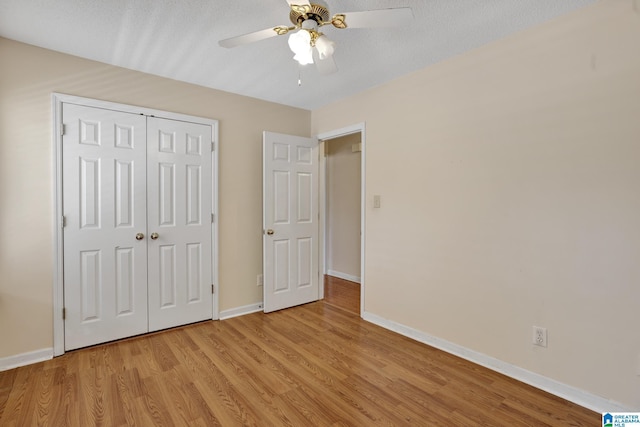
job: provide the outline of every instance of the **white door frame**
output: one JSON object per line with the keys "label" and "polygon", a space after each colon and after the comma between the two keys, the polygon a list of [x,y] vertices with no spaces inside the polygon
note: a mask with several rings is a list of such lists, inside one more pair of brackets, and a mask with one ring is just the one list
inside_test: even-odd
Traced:
{"label": "white door frame", "polygon": [[[326,149],[325,145],[326,141],[355,133],[360,133],[362,146],[361,157],[361,235],[361,256],[360,275],[361,281],[360,292],[360,316],[363,317],[365,310],[365,292],[366,288],[365,283],[365,231],[366,181],[366,140],[365,123],[361,122],[350,126],[322,133],[317,135],[319,142],[319,149],[320,153],[324,153]],[[326,223],[326,200],[327,196],[326,189],[326,157],[322,154],[320,157],[320,190],[320,255],[319,266],[321,274],[324,275],[326,268],[326,234],[327,230]],[[319,294],[320,299],[324,298],[324,286],[319,286]]]}
{"label": "white door frame", "polygon": [[[63,259],[63,210],[62,153],[62,103],[69,103],[98,108],[108,109],[131,113],[189,122],[200,123],[212,126],[212,143],[214,148],[211,153],[211,157],[213,173],[212,178],[212,212],[215,216],[212,225],[212,276],[216,289],[219,289],[218,262],[218,167],[219,148],[218,131],[218,120],[193,116],[153,109],[57,93],[52,93],[52,117],[53,129],[52,140],[54,148],[52,152],[52,164],[53,178],[52,182],[54,219],[52,224],[53,232],[53,355],[58,356],[64,354],[64,321],[62,315],[64,304]],[[219,319],[218,300],[218,291],[213,294],[213,319]]]}

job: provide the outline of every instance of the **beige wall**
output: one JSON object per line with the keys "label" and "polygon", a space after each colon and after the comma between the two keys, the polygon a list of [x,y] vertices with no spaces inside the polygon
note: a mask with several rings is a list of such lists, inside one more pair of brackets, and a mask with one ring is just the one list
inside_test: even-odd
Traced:
{"label": "beige wall", "polygon": [[327,203],[327,239],[326,270],[339,273],[356,278],[360,278],[361,240],[360,232],[361,224],[361,152],[352,152],[352,146],[361,142],[360,132],[327,141],[326,173],[327,177],[326,197]]}
{"label": "beige wall", "polygon": [[255,286],[256,276],[262,269],[261,170],[262,130],[309,136],[310,112],[114,67],[42,49],[0,38],[0,358],[52,347],[52,226],[53,222],[52,181],[51,92],[57,92],[217,119],[220,131],[219,245],[220,259],[219,307],[221,311],[262,301],[262,289]]}
{"label": "beige wall", "polygon": [[[366,311],[636,409],[640,408],[640,133],[640,16],[632,1],[602,1],[580,11],[312,112],[312,133],[323,132],[366,121],[366,179],[367,191],[365,267]],[[532,325],[548,328],[548,349],[531,345]],[[372,194],[382,195],[383,208],[372,210]]]}

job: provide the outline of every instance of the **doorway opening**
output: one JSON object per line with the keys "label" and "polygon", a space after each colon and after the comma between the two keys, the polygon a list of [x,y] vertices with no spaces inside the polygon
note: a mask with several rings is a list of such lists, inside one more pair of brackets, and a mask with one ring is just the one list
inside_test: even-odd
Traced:
{"label": "doorway opening", "polygon": [[321,176],[321,190],[320,199],[322,247],[321,271],[324,285],[321,289],[325,302],[360,315],[364,312],[364,256],[364,146],[364,124],[357,125],[318,135],[323,153],[320,166]]}

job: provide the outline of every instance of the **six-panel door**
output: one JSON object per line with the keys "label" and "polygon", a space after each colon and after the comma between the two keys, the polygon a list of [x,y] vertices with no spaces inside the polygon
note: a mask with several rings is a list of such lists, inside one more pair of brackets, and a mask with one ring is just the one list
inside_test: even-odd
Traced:
{"label": "six-panel door", "polygon": [[147,319],[147,253],[146,236],[138,241],[135,236],[146,232],[146,125],[144,116],[64,103],[63,112],[66,131],[63,140],[63,197],[65,222],[64,233],[64,295],[66,315],[65,326],[65,349],[69,350],[146,332],[148,328]]}
{"label": "six-panel door", "polygon": [[211,143],[212,139],[211,126],[156,118],[148,118],[148,229],[150,234],[148,258],[149,270],[149,330],[153,331],[212,318],[211,222],[212,196]]}
{"label": "six-panel door", "polygon": [[263,138],[263,218],[265,232],[263,239],[264,261],[264,311],[269,312],[317,300],[319,299],[318,230],[318,148],[316,139],[265,132]]}

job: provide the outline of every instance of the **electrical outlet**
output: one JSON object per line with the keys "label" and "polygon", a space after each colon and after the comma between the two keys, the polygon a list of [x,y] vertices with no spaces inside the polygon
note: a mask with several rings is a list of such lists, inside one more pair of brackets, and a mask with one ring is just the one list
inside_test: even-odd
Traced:
{"label": "electrical outlet", "polygon": [[263,276],[262,274],[258,274],[257,277],[257,282],[256,282],[258,287],[264,286],[263,285]]}
{"label": "electrical outlet", "polygon": [[534,326],[533,327],[533,333],[532,340],[533,344],[539,346],[543,347],[547,347],[547,329],[542,327]]}

